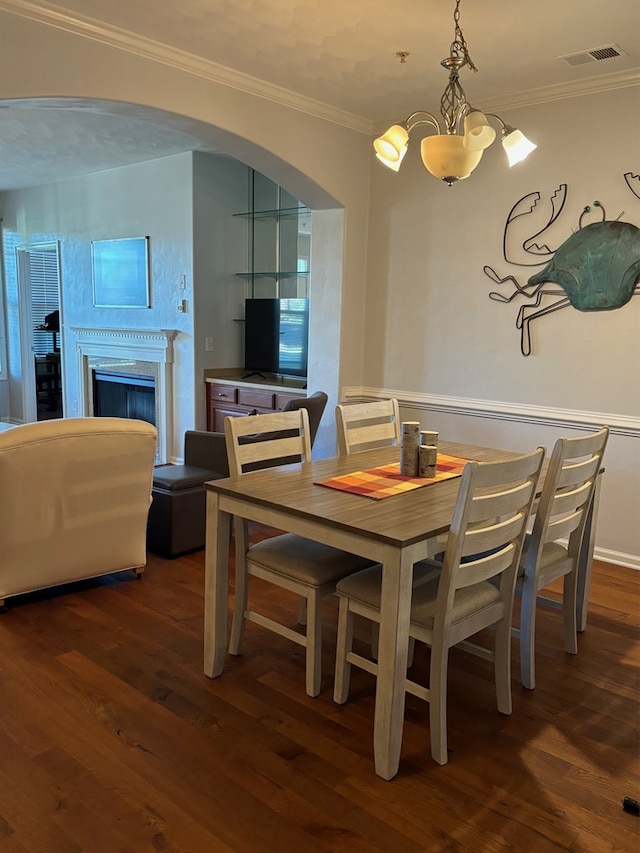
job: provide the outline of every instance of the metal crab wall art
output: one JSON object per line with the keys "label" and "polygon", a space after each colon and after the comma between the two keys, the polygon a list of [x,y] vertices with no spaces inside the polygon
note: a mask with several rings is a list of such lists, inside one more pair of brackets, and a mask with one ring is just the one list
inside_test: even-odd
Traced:
{"label": "metal crab wall art", "polygon": [[[567,196],[567,184],[561,184],[550,197],[551,213],[545,225],[520,243],[527,261],[517,261],[509,249],[511,233],[517,225],[517,220],[534,212],[541,198],[540,192],[529,193],[517,202],[508,214],[503,237],[503,255],[506,262],[522,266],[537,266],[549,259],[543,269],[532,275],[524,286],[512,275],[500,278],[491,266],[484,266],[484,273],[497,284],[511,283],[513,291],[506,295],[497,291],[489,292],[489,298],[508,304],[518,296],[529,301],[521,305],[516,320],[516,327],[521,333],[521,353],[528,357],[532,350],[530,325],[533,320],[570,306],[584,312],[611,310],[625,306],[634,295],[640,295],[640,229],[632,223],[620,220],[622,213],[615,220],[609,221],[600,200],[584,208],[578,222],[578,229],[555,250],[538,240],[561,215]],[[624,176],[627,185],[634,195],[639,199],[640,176],[627,172]],[[583,224],[585,217],[594,213],[601,217],[600,221]],[[544,297],[560,297],[549,303],[543,305]]]}

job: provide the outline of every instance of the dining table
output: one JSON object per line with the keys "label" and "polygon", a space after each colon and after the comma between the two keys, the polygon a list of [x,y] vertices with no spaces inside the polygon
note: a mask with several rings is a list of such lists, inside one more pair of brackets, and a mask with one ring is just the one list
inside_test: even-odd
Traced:
{"label": "dining table", "polygon": [[[369,559],[383,566],[373,743],[376,774],[386,780],[394,778],[399,768],[404,712],[410,606],[413,564],[443,550],[443,536],[449,530],[461,478],[446,479],[378,500],[322,485],[328,480],[397,463],[401,452],[397,445],[337,457],[290,464],[207,482],[204,641],[204,673],[214,679],[223,673],[227,651],[230,527],[232,515],[316,540]],[[518,457],[519,452],[440,440],[438,452],[468,460],[495,461]],[[592,538],[585,535],[585,553],[582,565],[581,595],[588,595],[588,548],[593,546]]]}

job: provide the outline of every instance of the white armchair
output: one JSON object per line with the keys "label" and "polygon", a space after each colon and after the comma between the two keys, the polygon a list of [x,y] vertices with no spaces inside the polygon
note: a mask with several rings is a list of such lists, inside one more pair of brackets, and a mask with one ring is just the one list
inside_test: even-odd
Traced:
{"label": "white armchair", "polygon": [[156,448],[156,428],[142,421],[114,418],[76,418],[52,420],[18,426],[0,433],[0,607],[8,597],[39,589],[128,569],[141,573],[146,562],[146,532]]}

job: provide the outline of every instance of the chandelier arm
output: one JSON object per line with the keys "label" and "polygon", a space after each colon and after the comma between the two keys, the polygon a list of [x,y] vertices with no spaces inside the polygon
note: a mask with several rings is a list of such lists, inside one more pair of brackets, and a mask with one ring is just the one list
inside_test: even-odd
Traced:
{"label": "chandelier arm", "polygon": [[441,131],[440,124],[435,116],[429,112],[425,111],[416,111],[409,116],[404,123],[409,134],[414,128],[423,125],[432,125],[439,134]]}
{"label": "chandelier arm", "polygon": [[466,100],[459,105],[453,117],[452,133],[461,133],[462,124],[466,115],[475,109]]}
{"label": "chandelier arm", "polygon": [[501,119],[497,114],[491,113],[483,113],[488,118],[494,118],[500,123],[501,127],[501,131],[505,134],[514,129]]}

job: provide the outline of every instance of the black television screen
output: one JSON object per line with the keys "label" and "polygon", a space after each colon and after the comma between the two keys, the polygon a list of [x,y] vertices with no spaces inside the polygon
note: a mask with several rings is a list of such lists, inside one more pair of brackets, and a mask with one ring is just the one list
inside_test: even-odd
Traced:
{"label": "black television screen", "polygon": [[246,371],[255,374],[271,373],[275,374],[306,377],[307,373],[309,310],[309,302],[307,298],[253,298],[245,300],[245,350],[244,367]]}

